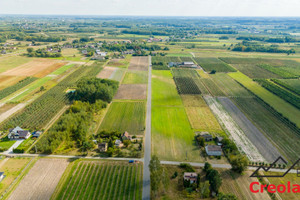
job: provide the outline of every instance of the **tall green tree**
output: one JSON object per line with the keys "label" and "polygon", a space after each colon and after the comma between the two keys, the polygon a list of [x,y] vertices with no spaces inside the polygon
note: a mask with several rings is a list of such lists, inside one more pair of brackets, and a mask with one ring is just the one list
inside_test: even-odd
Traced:
{"label": "tall green tree", "polygon": [[154,195],[155,195],[159,188],[161,184],[162,178],[162,168],[159,160],[157,156],[153,155],[149,164],[150,171],[151,185],[151,189],[154,193]]}
{"label": "tall green tree", "polygon": [[217,194],[220,187],[222,184],[222,180],[220,175],[218,171],[213,169],[212,170],[211,169],[207,175],[207,178],[210,184],[211,188],[211,190],[216,192]]}

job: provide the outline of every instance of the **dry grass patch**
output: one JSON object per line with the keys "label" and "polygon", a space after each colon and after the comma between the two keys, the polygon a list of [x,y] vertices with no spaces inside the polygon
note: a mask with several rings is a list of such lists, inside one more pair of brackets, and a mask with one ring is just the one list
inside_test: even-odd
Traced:
{"label": "dry grass patch", "polygon": [[22,80],[26,77],[22,76],[10,76],[0,75],[0,90],[13,85]]}
{"label": "dry grass patch", "polygon": [[148,62],[148,57],[144,56],[140,56],[136,57],[132,57],[131,62],[130,60],[129,68],[127,69],[131,70],[148,71],[149,61]]}
{"label": "dry grass patch", "polygon": [[106,79],[110,78],[111,76],[117,69],[116,67],[109,67],[105,66],[103,70],[101,70],[101,72],[96,76],[97,78]]}
{"label": "dry grass patch", "polygon": [[45,59],[34,59],[34,60],[17,67],[9,70],[0,74],[0,75],[15,76],[34,76],[41,77],[46,75],[57,69],[65,64],[66,63],[58,63],[58,61],[57,60]]}
{"label": "dry grass patch", "polygon": [[122,84],[119,88],[117,93],[114,98],[117,99],[146,99],[147,84]]}

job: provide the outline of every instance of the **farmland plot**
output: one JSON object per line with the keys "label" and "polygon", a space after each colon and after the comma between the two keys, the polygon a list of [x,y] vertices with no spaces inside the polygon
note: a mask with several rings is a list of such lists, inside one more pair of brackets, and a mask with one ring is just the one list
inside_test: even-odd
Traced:
{"label": "farmland plot", "polygon": [[104,67],[104,69],[96,76],[97,78],[106,79],[110,78],[111,76],[117,69],[116,67],[106,67],[108,66]]}
{"label": "farmland plot", "polygon": [[211,72],[212,70],[216,70],[218,72],[235,72],[236,70],[227,64],[217,58],[209,57],[206,58],[202,57],[197,57],[193,59],[207,72]]}
{"label": "farmland plot", "polygon": [[148,71],[149,64],[148,57],[146,56],[139,56],[135,57],[132,57],[130,62],[129,67],[128,69],[131,70]]}
{"label": "farmland plot", "polygon": [[106,162],[84,161],[80,161],[74,165],[68,174],[66,174],[67,177],[60,188],[57,188],[58,193],[55,193],[52,197],[52,199],[66,199],[64,200],[73,199],[87,199],[91,200],[98,199],[105,199],[130,200],[134,199],[138,200],[142,199],[142,166],[139,164],[129,164],[126,162]]}
{"label": "farmland plot", "polygon": [[118,131],[122,133],[126,131],[127,131],[132,135],[141,135],[144,133],[145,127],[145,102],[113,102],[110,106],[108,111],[103,120],[100,127],[100,130],[114,131]]}
{"label": "farmland plot", "polygon": [[115,99],[131,99],[135,100],[140,99],[146,99],[147,93],[146,95],[147,89],[147,85],[145,84],[121,84],[114,98]]}
{"label": "farmland plot", "polygon": [[39,159],[29,172],[20,183],[17,187],[12,193],[8,199],[11,200],[17,200],[21,199],[25,200],[34,199],[50,199],[52,194],[54,191],[63,173],[67,167],[69,163],[64,159]]}
{"label": "farmland plot", "polygon": [[270,92],[251,79],[245,75],[239,72],[235,72],[237,73],[230,73],[229,75],[245,87],[264,101],[271,106],[280,113],[282,114],[297,125],[300,126],[300,110],[296,109],[294,109],[296,108],[279,97]]}
{"label": "farmland plot", "polygon": [[244,152],[251,161],[265,161],[265,159],[254,144],[250,141],[242,130],[235,122],[229,114],[225,111],[223,107],[215,98],[208,96],[204,97],[204,98],[207,103],[219,121],[219,122],[227,132],[229,136],[235,143],[239,149],[240,151]]}
{"label": "farmland plot", "polygon": [[20,66],[9,70],[2,73],[0,75],[15,76],[31,76],[42,77],[54,71],[64,65],[66,63],[60,62],[62,63],[58,63],[56,60],[44,59],[36,59],[32,61],[31,61]]}
{"label": "farmland plot", "polygon": [[269,140],[269,139],[265,137],[263,133],[256,128],[239,109],[234,105],[230,99],[226,98],[218,98],[218,100],[229,114],[230,114],[231,117],[235,122],[241,129],[245,135],[258,150],[268,162],[271,162],[275,160],[280,156],[282,156]]}
{"label": "farmland plot", "polygon": [[16,84],[20,81],[21,81],[27,77],[23,76],[8,76],[0,75],[0,90],[1,90],[10,86],[12,86]]}
{"label": "farmland plot", "polygon": [[5,56],[0,58],[0,73],[1,73],[14,68],[31,61],[33,59],[28,57],[14,56]]}
{"label": "farmland plot", "polygon": [[0,194],[4,194],[4,193],[13,182],[22,172],[22,171],[30,161],[30,158],[6,158],[2,160],[0,160],[0,171],[3,172],[6,177],[1,181],[0,186]]}
{"label": "farmland plot", "polygon": [[241,111],[263,132],[272,142],[280,151],[285,157],[292,161],[296,161],[300,155],[300,151],[299,147],[300,143],[300,135],[299,130],[297,130],[285,121],[282,116],[278,116],[278,114],[268,107],[265,103],[260,100],[256,98],[233,98],[233,100],[238,106]]}
{"label": "farmland plot", "polygon": [[239,84],[229,76],[227,74],[223,73],[216,73],[218,74],[210,75],[210,76],[217,85],[226,95],[226,96],[233,97],[253,97],[254,95],[248,91]]}
{"label": "farmland plot", "polygon": [[123,78],[122,84],[147,84],[148,80],[148,75],[147,77],[148,72],[146,71],[136,71],[128,70],[125,75],[124,80]]}
{"label": "farmland plot", "polygon": [[206,104],[202,97],[199,95],[181,95],[186,112],[192,128],[198,131],[218,132],[222,132],[222,129],[219,124],[215,117],[208,106]]}
{"label": "farmland plot", "polygon": [[153,70],[152,75],[152,105],[156,105],[173,106],[182,105],[181,99],[176,90],[176,87],[170,71],[157,70]]}
{"label": "farmland plot", "polygon": [[267,70],[257,66],[253,64],[232,64],[233,68],[234,67],[243,73],[251,78],[279,78],[282,77],[278,75]]}
{"label": "farmland plot", "polygon": [[213,96],[225,96],[224,92],[223,92],[213,80],[214,79],[208,78],[201,78],[200,80],[203,85],[209,93]]}

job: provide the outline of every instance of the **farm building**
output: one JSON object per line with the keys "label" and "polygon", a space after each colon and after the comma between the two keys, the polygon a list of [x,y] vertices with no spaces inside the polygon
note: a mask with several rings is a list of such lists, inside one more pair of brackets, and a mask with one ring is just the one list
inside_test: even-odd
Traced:
{"label": "farm building", "polygon": [[213,145],[206,145],[205,148],[206,152],[208,156],[221,156],[222,154],[222,150],[221,146]]}
{"label": "farm building", "polygon": [[96,50],[95,54],[96,52],[96,55],[103,56],[103,57],[107,56],[107,52],[101,52],[100,50]]}
{"label": "farm building", "polygon": [[175,67],[190,68],[197,68],[197,65],[193,62],[169,62],[168,65],[170,67]]}
{"label": "farm building", "polygon": [[98,144],[98,148],[100,152],[106,152],[108,147],[108,144],[104,142],[105,143],[100,143]]}
{"label": "farm building", "polygon": [[105,56],[100,55],[96,55],[92,57],[91,60],[105,60]]}
{"label": "farm building", "polygon": [[191,172],[184,172],[184,181],[189,181],[192,185],[192,183],[196,183],[197,181],[197,173]]}
{"label": "farm building", "polygon": [[7,51],[3,50],[2,49],[1,54],[6,54],[6,52]]}
{"label": "farm building", "polygon": [[0,172],[0,183],[5,177],[4,172]]}
{"label": "farm building", "polygon": [[82,54],[86,55],[88,53],[87,50],[82,50]]}
{"label": "farm building", "polygon": [[122,141],[127,140],[132,140],[132,138],[126,130],[122,135],[121,137]]}
{"label": "farm building", "polygon": [[42,133],[42,131],[36,131],[32,133],[32,137],[34,138],[38,138]]}
{"label": "farm building", "polygon": [[13,139],[28,139],[31,135],[29,131],[28,130],[24,130],[18,126],[16,128],[12,129],[9,130],[8,138],[12,140]]}
{"label": "farm building", "polygon": [[218,136],[217,138],[216,136],[216,141],[219,146],[221,146],[222,145],[223,137]]}
{"label": "farm building", "polygon": [[122,54],[134,54],[136,52],[133,50],[126,50],[128,51],[123,51]]}
{"label": "farm building", "polygon": [[120,148],[124,146],[124,145],[121,140],[116,140],[115,142],[115,146]]}
{"label": "farm building", "polygon": [[212,141],[213,139],[212,135],[208,134],[204,134],[199,136],[205,139],[205,141]]}

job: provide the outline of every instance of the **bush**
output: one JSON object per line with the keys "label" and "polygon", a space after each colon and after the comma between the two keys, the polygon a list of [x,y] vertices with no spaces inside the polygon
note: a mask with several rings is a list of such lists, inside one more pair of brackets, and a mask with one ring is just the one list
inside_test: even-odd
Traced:
{"label": "bush", "polygon": [[195,170],[190,164],[186,163],[180,163],[179,167],[183,169],[185,169],[186,172],[195,172]]}

